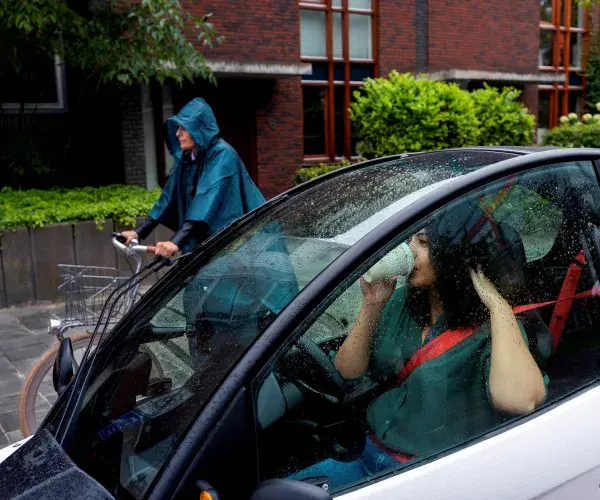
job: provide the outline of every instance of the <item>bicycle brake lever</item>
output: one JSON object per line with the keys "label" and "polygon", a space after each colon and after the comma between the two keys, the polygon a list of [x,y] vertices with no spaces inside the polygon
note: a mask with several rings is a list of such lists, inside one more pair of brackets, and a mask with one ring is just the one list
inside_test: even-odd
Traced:
{"label": "bicycle brake lever", "polygon": [[117,232],[115,232],[111,233],[112,238],[113,237],[120,243],[125,244],[126,240],[126,239],[122,234]]}

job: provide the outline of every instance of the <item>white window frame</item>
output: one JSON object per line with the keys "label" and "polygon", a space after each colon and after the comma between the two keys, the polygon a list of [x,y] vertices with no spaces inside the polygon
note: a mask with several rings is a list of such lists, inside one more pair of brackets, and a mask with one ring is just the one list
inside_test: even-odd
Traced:
{"label": "white window frame", "polygon": [[[40,112],[45,113],[63,113],[68,111],[66,91],[66,82],[64,62],[57,54],[54,57],[55,65],[54,78],[56,87],[57,101],[51,102],[32,103],[28,102],[24,103],[24,110],[28,113]],[[19,113],[21,109],[21,103],[15,102],[0,102],[0,108],[2,112],[11,113]]]}

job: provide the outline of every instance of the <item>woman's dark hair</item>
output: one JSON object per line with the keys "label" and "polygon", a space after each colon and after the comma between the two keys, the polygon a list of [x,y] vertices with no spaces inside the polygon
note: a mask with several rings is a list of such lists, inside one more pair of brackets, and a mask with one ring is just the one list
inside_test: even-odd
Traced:
{"label": "woman's dark hair", "polygon": [[[474,203],[465,203],[466,207],[460,207],[437,218],[435,222],[427,226],[425,230],[429,240],[430,257],[436,273],[436,288],[445,312],[448,329],[480,325],[489,318],[489,312],[480,299],[473,285],[469,269],[480,266],[483,272],[509,303],[514,304],[524,296],[523,267],[525,260],[525,254],[522,242],[516,231],[506,224],[499,224],[485,214]],[[410,286],[408,294],[408,306],[413,318],[423,327],[429,324],[429,306],[428,291]]]}

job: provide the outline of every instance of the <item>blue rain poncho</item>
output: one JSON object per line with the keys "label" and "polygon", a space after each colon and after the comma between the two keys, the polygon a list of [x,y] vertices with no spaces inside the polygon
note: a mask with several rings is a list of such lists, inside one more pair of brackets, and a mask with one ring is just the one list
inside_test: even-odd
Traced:
{"label": "blue rain poncho", "polygon": [[[186,221],[207,224],[206,236],[211,236],[239,218],[264,203],[265,199],[248,174],[241,160],[233,148],[220,137],[220,131],[211,107],[201,98],[196,98],[185,105],[177,115],[166,121],[166,144],[176,162],[160,197],[148,216],[174,231],[178,231]],[[179,124],[192,135],[197,147],[197,156],[195,160],[181,150],[176,134]],[[197,235],[189,238],[183,245],[182,252],[189,251],[200,242]]]}

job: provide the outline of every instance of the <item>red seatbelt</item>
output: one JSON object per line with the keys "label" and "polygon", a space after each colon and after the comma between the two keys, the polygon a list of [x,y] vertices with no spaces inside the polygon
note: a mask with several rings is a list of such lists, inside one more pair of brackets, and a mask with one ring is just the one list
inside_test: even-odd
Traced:
{"label": "red seatbelt", "polygon": [[573,298],[566,300],[565,299],[574,295],[578,285],[586,260],[584,251],[581,250],[569,267],[560,291],[557,304],[555,305],[549,327],[554,343],[554,348],[556,349],[570,312],[572,305]]}
{"label": "red seatbelt", "polygon": [[[583,249],[569,267],[557,300],[518,306],[513,308],[514,315],[555,304],[550,325],[550,329],[554,342],[554,348],[556,348],[572,306],[572,302],[577,299],[594,297],[600,295],[600,286],[596,286],[590,290],[574,294],[586,261]],[[416,351],[404,366],[398,374],[395,381],[396,385],[400,385],[411,375],[413,371],[425,363],[442,355],[477,332],[478,327],[470,327],[451,330],[447,330]],[[392,451],[379,442],[375,435],[371,433],[371,438],[375,444],[399,462],[405,463],[417,457]]]}
{"label": "red seatbelt", "polygon": [[383,451],[384,451],[393,458],[397,461],[404,464],[416,458],[415,456],[393,451],[386,447],[379,441],[374,433],[370,431],[369,435],[374,444],[379,447]]}
{"label": "red seatbelt", "polygon": [[[407,379],[414,370],[426,362],[436,358],[443,354],[471,336],[477,330],[477,326],[476,327],[462,328],[454,330],[447,330],[421,348],[412,356],[399,373],[396,379],[398,385]],[[513,308],[514,315],[555,304],[555,313],[557,318],[553,323],[560,326],[560,331],[556,326],[554,331],[550,331],[557,343],[564,328],[564,324],[573,301],[579,299],[589,298],[600,296],[600,286],[596,286],[590,290],[551,301],[539,303],[522,305]],[[563,317],[558,316],[558,314],[565,314]],[[558,332],[558,337],[555,337],[555,332]]]}
{"label": "red seatbelt", "polygon": [[477,329],[477,327],[472,327],[468,328],[461,328],[454,330],[447,330],[429,342],[418,350],[403,367],[397,376],[395,384],[399,385],[407,379],[414,370],[426,362],[440,356],[472,335]]}
{"label": "red seatbelt", "polygon": [[[600,295],[600,286],[596,286],[590,290],[574,294],[578,284],[585,262],[585,255],[582,249],[570,266],[565,277],[558,299],[539,303],[521,305],[513,308],[514,315],[548,306],[554,304],[555,306],[550,324],[550,330],[556,347],[562,333],[572,305],[573,300],[595,297]],[[452,330],[447,330],[418,350],[409,360],[398,374],[396,380],[397,386],[405,381],[413,371],[424,363],[440,356],[471,336],[476,331],[478,327],[471,327]]]}

